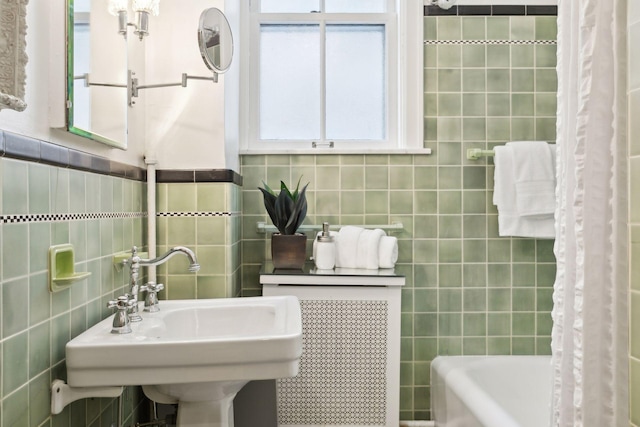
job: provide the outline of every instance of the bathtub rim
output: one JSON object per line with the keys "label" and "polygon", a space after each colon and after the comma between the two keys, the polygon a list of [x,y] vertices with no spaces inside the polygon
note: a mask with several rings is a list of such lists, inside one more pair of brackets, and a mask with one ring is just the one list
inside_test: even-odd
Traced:
{"label": "bathtub rim", "polygon": [[[546,355],[458,355],[452,356],[440,355],[432,360],[430,369],[431,373],[431,405],[432,417],[436,426],[442,426],[441,420],[436,419],[436,412],[444,411],[444,421],[447,421],[447,398],[445,394],[442,409],[436,402],[439,390],[435,381],[441,380],[442,392],[446,393],[450,390],[456,399],[466,406],[469,412],[481,425],[488,426],[496,425],[496,419],[500,422],[500,427],[520,427],[521,425],[507,410],[497,403],[492,396],[465,373],[472,365],[476,368],[478,363],[487,362],[495,363],[497,359],[507,358],[511,361],[533,359],[537,362],[545,360],[551,370],[551,356]],[[475,399],[471,402],[464,398],[468,393],[468,389],[474,389],[482,399]]]}

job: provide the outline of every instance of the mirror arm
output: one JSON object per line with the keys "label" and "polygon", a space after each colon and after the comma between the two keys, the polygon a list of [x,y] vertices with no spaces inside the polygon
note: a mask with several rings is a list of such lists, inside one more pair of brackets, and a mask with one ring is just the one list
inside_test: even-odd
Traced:
{"label": "mirror arm", "polygon": [[184,87],[186,87],[186,82],[185,77],[186,79],[201,80],[208,80],[213,82],[216,83],[218,82],[218,73],[214,72],[212,77],[192,76],[185,74],[183,74],[183,79],[185,82]]}
{"label": "mirror arm", "polygon": [[74,80],[84,80],[84,87],[97,86],[106,87],[110,87],[127,88],[126,84],[103,83],[90,82],[89,73],[85,73],[85,74],[74,76]]}
{"label": "mirror arm", "polygon": [[138,91],[142,89],[156,88],[171,87],[181,86],[186,88],[189,79],[198,80],[207,80],[216,83],[218,82],[218,74],[214,72],[212,77],[192,76],[183,72],[181,82],[177,83],[166,83],[146,85],[138,85],[138,79],[131,76],[131,73],[129,76],[129,85],[124,87],[129,87],[129,105],[132,106],[135,104],[131,98],[138,97]]}
{"label": "mirror arm", "polygon": [[90,86],[89,79],[89,74],[87,73],[85,73],[81,75],[74,75],[74,80],[84,80],[84,87],[88,87]]}
{"label": "mirror arm", "polygon": [[111,87],[123,88],[127,88],[127,85],[125,84],[120,84],[102,83],[94,83],[92,82],[87,85],[92,86]]}

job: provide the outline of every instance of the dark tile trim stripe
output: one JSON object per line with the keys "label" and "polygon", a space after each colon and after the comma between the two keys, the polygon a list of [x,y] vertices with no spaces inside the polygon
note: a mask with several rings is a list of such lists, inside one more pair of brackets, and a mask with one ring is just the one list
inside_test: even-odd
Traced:
{"label": "dark tile trim stripe", "polygon": [[[146,181],[146,169],[110,160],[106,158],[94,155],[48,142],[6,131],[0,130],[0,157],[31,161],[55,166],[120,177],[138,181]],[[156,179],[158,183],[201,182],[227,182],[242,186],[243,181],[242,176],[233,170],[223,169],[212,169],[210,170],[158,170]]]}
{"label": "dark tile trim stripe", "polygon": [[527,14],[526,5],[501,5],[499,6],[492,6],[492,16],[526,16]]}
{"label": "dark tile trim stripe", "polygon": [[424,8],[424,16],[557,16],[557,6],[553,5],[486,5],[474,6],[466,5],[453,6],[449,9],[445,10],[436,5],[426,5]]}
{"label": "dark tile trim stripe", "polygon": [[549,5],[532,5],[527,7],[527,15],[548,16],[557,16],[558,13],[557,6]]}
{"label": "dark tile trim stripe", "polygon": [[98,212],[94,213],[78,213],[56,214],[24,214],[0,215],[0,223],[6,224],[17,223],[50,222],[70,221],[79,220],[106,219],[119,219],[142,218],[147,216],[147,212]]}
{"label": "dark tile trim stripe", "polygon": [[461,5],[457,7],[457,14],[461,16],[488,16],[492,14],[492,6],[490,5],[471,6],[467,5]]}
{"label": "dark tile trim stripe", "polygon": [[425,5],[424,8],[424,16],[458,16],[458,6],[453,6],[448,9],[443,9],[436,5]]}
{"label": "dark tile trim stripe", "polygon": [[156,173],[156,182],[161,183],[210,183],[215,182],[232,183],[242,187],[243,181],[243,177],[233,170],[225,169],[212,169],[210,170],[158,170]]}
{"label": "dark tile trim stripe", "polygon": [[105,158],[58,145],[45,141],[5,131],[0,130],[0,157],[10,158],[46,164],[59,167],[74,169],[95,173],[120,177],[137,181],[146,181],[146,169],[113,161]]}

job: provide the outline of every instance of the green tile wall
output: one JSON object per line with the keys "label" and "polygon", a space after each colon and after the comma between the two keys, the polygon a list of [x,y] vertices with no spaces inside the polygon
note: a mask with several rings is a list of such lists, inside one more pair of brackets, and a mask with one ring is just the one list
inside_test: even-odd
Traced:
{"label": "green tile wall", "polygon": [[[16,222],[2,221],[0,227],[1,274],[0,281],[1,326],[0,335],[1,369],[0,405],[0,426],[59,426],[63,427],[88,426],[94,427],[109,426],[117,421],[117,399],[86,399],[75,402],[58,415],[50,416],[50,385],[52,380],[66,377],[64,346],[69,340],[109,315],[105,302],[125,292],[128,279],[125,272],[115,271],[111,255],[143,243],[146,220],[143,215],[144,188],[142,183],[124,179],[5,158],[0,158],[0,213],[4,219],[14,218]],[[66,290],[53,294],[49,293],[47,285],[47,256],[49,245],[71,242],[75,250],[76,270],[92,272],[90,277]],[[128,387],[123,395],[125,425],[131,425],[140,420],[143,397],[140,388]]]}
{"label": "green tile wall", "polygon": [[[400,221],[405,229],[396,234],[399,239],[398,272],[407,276],[402,305],[401,420],[430,419],[429,367],[435,355],[518,354],[550,354],[552,288],[555,276],[554,241],[497,237],[497,212],[492,203],[492,160],[469,161],[465,156],[466,148],[488,148],[510,140],[527,139],[555,140],[555,44],[497,44],[475,43],[471,44],[425,44],[425,146],[433,148],[433,155],[289,155],[243,156],[241,160],[244,183],[242,194],[242,292],[244,296],[261,294],[258,276],[260,265],[269,255],[269,239],[256,231],[256,221],[268,221],[258,188],[263,180],[274,186],[281,180],[310,182],[308,223],[359,224],[383,224]],[[425,17],[425,40],[545,40],[555,33],[555,17]]]}
{"label": "green tile wall", "polygon": [[628,41],[630,58],[629,65],[629,124],[630,182],[629,189],[631,234],[630,241],[631,255],[630,324],[630,412],[631,424],[635,427],[640,426],[640,197],[638,186],[640,182],[640,122],[635,118],[640,117],[640,67],[640,63],[633,59],[638,57],[638,48],[640,41],[640,9],[635,2],[629,2],[629,24]]}
{"label": "green tile wall", "polygon": [[166,286],[159,297],[169,299],[218,298],[240,296],[240,227],[241,223],[240,210],[240,186],[230,183],[166,183],[157,185],[158,235],[157,233],[158,254],[162,254],[171,247],[177,245],[187,246],[195,252],[202,269],[196,274],[187,272],[188,262],[184,257],[175,257],[158,269],[158,280]]}

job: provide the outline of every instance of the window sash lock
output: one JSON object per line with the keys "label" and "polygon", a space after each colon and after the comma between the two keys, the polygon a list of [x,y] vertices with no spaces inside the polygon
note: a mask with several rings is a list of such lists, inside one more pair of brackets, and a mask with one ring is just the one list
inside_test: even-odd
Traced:
{"label": "window sash lock", "polygon": [[333,141],[325,142],[318,142],[314,141],[311,144],[313,149],[314,148],[334,148],[334,143]]}

